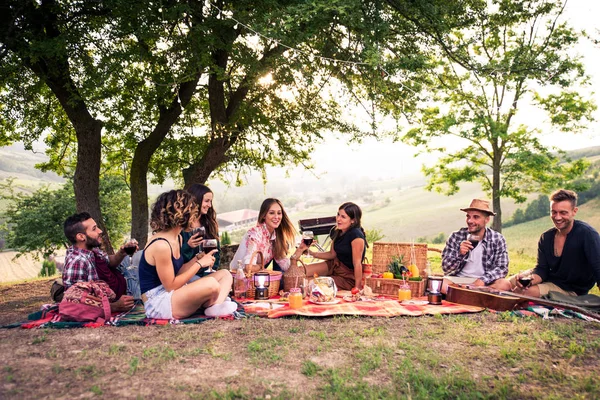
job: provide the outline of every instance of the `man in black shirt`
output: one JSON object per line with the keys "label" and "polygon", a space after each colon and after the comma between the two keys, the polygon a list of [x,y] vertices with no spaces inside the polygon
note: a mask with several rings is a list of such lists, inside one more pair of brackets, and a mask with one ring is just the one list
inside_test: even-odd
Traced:
{"label": "man in black shirt", "polygon": [[[561,189],[555,192],[550,196],[551,204],[551,218],[555,227],[543,233],[538,244],[538,252],[537,265],[533,270],[522,272],[510,278],[511,285],[515,287],[515,292],[534,297],[546,296],[550,290],[571,295],[585,295],[596,283],[600,285],[600,236],[596,230],[586,223],[574,219],[577,212],[577,194],[573,191]],[[525,287],[518,281],[521,277],[529,275],[532,277],[531,283]]]}

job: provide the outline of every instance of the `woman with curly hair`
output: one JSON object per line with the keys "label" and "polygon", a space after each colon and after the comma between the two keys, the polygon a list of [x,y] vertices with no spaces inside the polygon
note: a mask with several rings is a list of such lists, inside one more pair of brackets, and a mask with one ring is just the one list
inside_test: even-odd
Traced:
{"label": "woman with curly hair", "polygon": [[312,276],[316,273],[321,276],[331,276],[340,290],[351,290],[354,286],[362,290],[362,262],[364,258],[367,245],[364,230],[361,225],[362,212],[359,206],[350,202],[346,202],[339,207],[336,218],[336,228],[332,236],[333,244],[328,252],[311,252],[303,241],[291,258],[294,264],[304,251],[308,251],[309,256],[327,261],[309,264],[306,268],[306,276]]}
{"label": "woman with curly hair", "polygon": [[252,255],[256,250],[263,253],[265,266],[274,259],[277,265],[272,269],[286,271],[289,267],[291,261],[287,258],[288,250],[294,243],[295,230],[283,207],[282,203],[278,199],[272,198],[265,199],[260,208],[257,225],[249,230],[244,236],[236,252],[230,265],[231,269],[238,269],[238,261],[241,261],[244,266],[251,263],[256,263],[256,259],[250,260]]}
{"label": "woman with curly hair", "polygon": [[195,275],[198,270],[214,263],[214,250],[208,254],[199,253],[185,264],[181,252],[180,234],[182,230],[189,230],[193,222],[198,219],[199,208],[191,194],[182,190],[172,190],[160,195],[152,207],[150,225],[154,234],[152,239],[146,246],[142,254],[139,266],[140,285],[147,317],[162,319],[179,319],[191,316],[199,307],[204,307],[206,316],[229,315],[237,309],[237,304],[229,300],[227,296],[232,286],[232,275],[226,270],[217,271],[209,276],[201,278]]}
{"label": "woman with curly hair", "polygon": [[[202,184],[193,184],[186,190],[193,195],[197,204],[199,205],[200,215],[198,222],[194,224],[193,228],[200,227],[204,227],[206,232],[204,238],[199,234],[192,235],[190,231],[181,231],[182,241],[182,247],[181,251],[184,258],[184,262],[187,262],[199,253],[199,246],[203,239],[217,239],[217,252],[215,255],[215,261],[213,268],[218,270],[220,262],[220,246],[218,229],[217,214],[213,207],[213,193],[210,188]],[[204,276],[206,268],[198,270],[197,276]]]}

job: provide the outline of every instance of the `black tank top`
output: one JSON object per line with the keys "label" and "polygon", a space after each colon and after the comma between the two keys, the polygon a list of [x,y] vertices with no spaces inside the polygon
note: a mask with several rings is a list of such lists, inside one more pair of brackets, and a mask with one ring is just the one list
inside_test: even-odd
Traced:
{"label": "black tank top", "polygon": [[183,257],[180,253],[180,257],[176,259],[173,255],[172,247],[167,239],[163,238],[156,238],[147,245],[142,254],[139,265],[139,276],[141,293],[144,293],[161,285],[162,285],[155,266],[149,264],[145,258],[145,252],[155,241],[160,240],[166,241],[171,249],[171,257],[175,275],[177,275],[184,263]]}

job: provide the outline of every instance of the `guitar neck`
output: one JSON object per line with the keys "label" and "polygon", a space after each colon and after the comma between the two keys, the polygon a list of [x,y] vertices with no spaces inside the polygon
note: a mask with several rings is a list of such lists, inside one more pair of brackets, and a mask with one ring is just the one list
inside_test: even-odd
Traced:
{"label": "guitar neck", "polygon": [[528,296],[521,294],[517,294],[512,292],[502,291],[497,291],[500,293],[506,295],[517,297],[521,299],[531,301],[539,304],[562,308],[572,310],[570,311],[575,311],[600,321],[600,314],[591,311],[582,307],[566,303],[554,301],[549,300],[536,297]]}

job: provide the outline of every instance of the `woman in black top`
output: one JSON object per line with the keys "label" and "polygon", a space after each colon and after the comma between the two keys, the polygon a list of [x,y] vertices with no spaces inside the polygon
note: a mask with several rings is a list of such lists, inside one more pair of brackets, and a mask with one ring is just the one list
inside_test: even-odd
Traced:
{"label": "woman in black top", "polygon": [[311,264],[307,266],[306,271],[307,278],[317,274],[321,276],[331,276],[339,289],[349,290],[355,287],[362,289],[362,262],[364,258],[367,245],[364,231],[361,225],[362,212],[359,206],[348,201],[339,207],[336,219],[337,225],[332,237],[333,243],[329,251],[325,252],[311,252],[306,245],[302,242],[291,258],[294,263],[306,249],[311,257],[322,259],[326,261]]}
{"label": "woman in black top", "polygon": [[[199,220],[192,225],[193,228],[201,226],[205,228],[206,233],[204,237],[199,234],[192,235],[192,231],[182,231],[181,235],[182,239],[182,244],[181,251],[185,262],[189,261],[200,252],[199,247],[203,239],[217,239],[217,253],[215,253],[215,262],[212,268],[216,270],[220,267],[220,245],[218,229],[217,215],[212,203],[214,195],[211,189],[205,185],[201,184],[193,184],[186,191],[194,196],[195,200],[199,207],[200,213]],[[204,268],[198,271],[197,275],[203,277],[208,268]]]}

